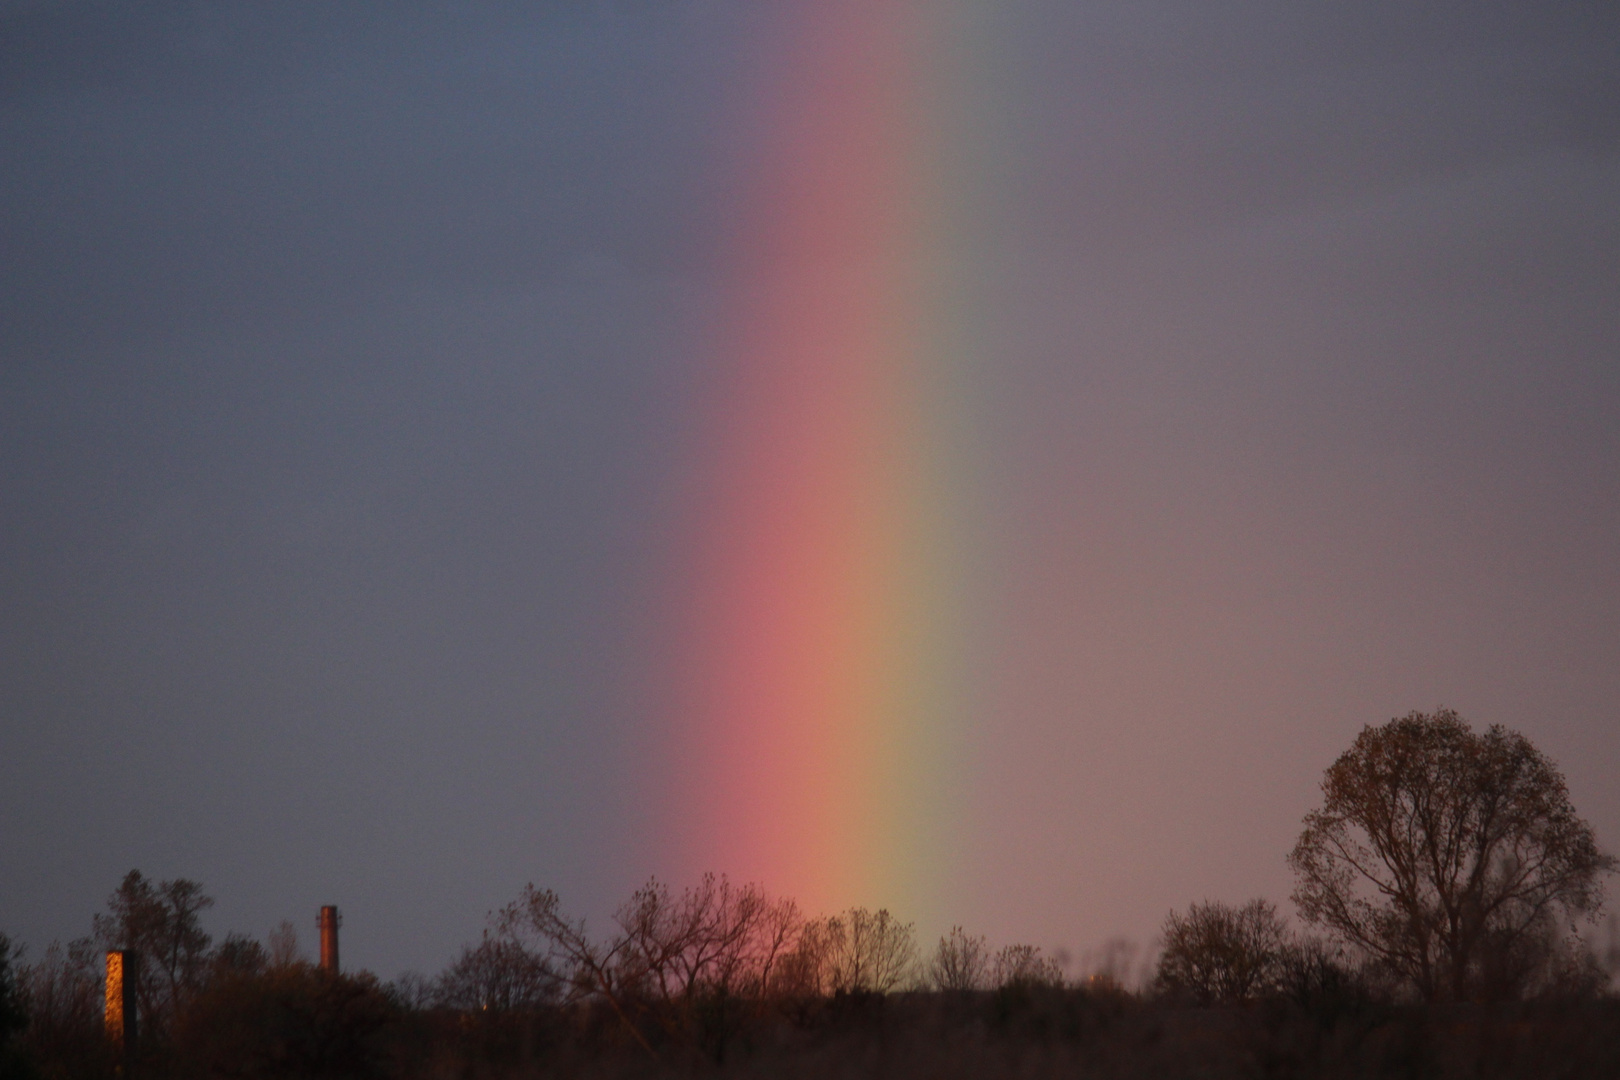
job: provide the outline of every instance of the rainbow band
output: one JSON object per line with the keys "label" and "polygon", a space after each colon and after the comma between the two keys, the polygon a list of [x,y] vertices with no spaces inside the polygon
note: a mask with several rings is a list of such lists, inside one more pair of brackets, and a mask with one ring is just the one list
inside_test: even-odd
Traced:
{"label": "rainbow band", "polygon": [[795,53],[772,92],[772,130],[731,256],[739,299],[722,348],[731,370],[700,470],[710,481],[681,621],[679,717],[682,771],[669,818],[683,873],[715,869],[796,898],[814,911],[883,903],[918,915],[936,889],[947,824],[941,805],[952,751],[955,604],[951,596],[951,528],[940,419],[939,330],[928,318],[935,296],[931,179],[920,109],[918,43],[927,37],[920,10],[898,3],[816,3],[793,26]]}

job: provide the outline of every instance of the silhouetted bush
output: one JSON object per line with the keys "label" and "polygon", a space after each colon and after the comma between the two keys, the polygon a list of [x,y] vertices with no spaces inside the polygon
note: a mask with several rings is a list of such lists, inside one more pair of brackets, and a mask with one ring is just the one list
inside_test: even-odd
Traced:
{"label": "silhouetted bush", "polygon": [[1019,944],[1006,946],[996,952],[991,967],[991,981],[997,988],[1007,988],[1020,986],[1057,988],[1062,986],[1064,981],[1061,967],[1052,959],[1043,956],[1039,947]]}
{"label": "silhouetted bush", "polygon": [[465,948],[461,956],[447,969],[431,992],[434,1002],[453,1009],[504,1012],[533,1009],[556,1000],[560,997],[563,980],[552,969],[546,958],[531,951],[519,940],[486,932],[478,946]]}
{"label": "silhouetted bush", "polygon": [[1359,1015],[1375,1007],[1380,996],[1361,969],[1350,964],[1325,944],[1315,939],[1304,939],[1284,949],[1279,959],[1276,983],[1277,996],[1307,1015],[1330,1023],[1342,1017]]}
{"label": "silhouetted bush", "polygon": [[966,934],[961,926],[954,926],[948,934],[941,937],[926,970],[926,980],[934,989],[944,991],[970,991],[983,989],[990,974],[991,957],[985,937]]}
{"label": "silhouetted bush", "polygon": [[21,1044],[47,1080],[100,1080],[111,1075],[112,1055],[104,1034],[104,1003],[102,973],[103,955],[89,939],[79,939],[64,946],[54,941],[35,962],[19,968],[19,983],[30,1020]]}
{"label": "silhouetted bush", "polygon": [[5,934],[0,933],[0,1080],[31,1080],[36,1075],[31,1058],[23,1046],[23,1036],[28,1026],[28,1013],[26,999],[18,978],[18,963],[20,951]]}
{"label": "silhouetted bush", "polygon": [[247,1078],[382,1078],[396,1073],[392,1052],[400,1021],[398,1008],[371,975],[341,976],[303,964],[256,970],[222,967],[182,1008],[174,1024],[173,1041],[176,1072],[184,1076],[227,1076]]}
{"label": "silhouetted bush", "polygon": [[1190,998],[1203,1004],[1245,1001],[1252,997],[1274,993],[1279,987],[1289,935],[1273,904],[1258,898],[1238,908],[1219,902],[1194,903],[1184,916],[1171,911],[1164,924],[1164,947],[1155,981],[1161,992]]}

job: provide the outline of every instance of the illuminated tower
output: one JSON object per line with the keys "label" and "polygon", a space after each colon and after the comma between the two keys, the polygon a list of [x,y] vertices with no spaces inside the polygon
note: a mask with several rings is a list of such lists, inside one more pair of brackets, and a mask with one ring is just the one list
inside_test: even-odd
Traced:
{"label": "illuminated tower", "polygon": [[338,909],[333,904],[321,907],[318,918],[318,924],[320,936],[320,956],[319,965],[322,970],[335,975],[339,972],[338,932],[340,921]]}
{"label": "illuminated tower", "polygon": [[106,952],[105,1013],[105,1032],[113,1050],[117,1075],[127,1078],[130,1074],[136,1049],[138,1026],[136,992],[139,970],[139,954],[131,949]]}

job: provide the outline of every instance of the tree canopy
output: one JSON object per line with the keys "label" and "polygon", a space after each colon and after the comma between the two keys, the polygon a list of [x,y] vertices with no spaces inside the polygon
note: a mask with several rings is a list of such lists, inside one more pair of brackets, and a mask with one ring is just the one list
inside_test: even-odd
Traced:
{"label": "tree canopy", "polygon": [[212,939],[201,927],[200,913],[214,904],[198,882],[182,878],[153,883],[137,870],[131,870],[108,899],[108,913],[95,915],[93,925],[96,939],[104,949],[131,949],[140,953],[138,1005],[142,1015],[162,1025],[168,1023],[185,997],[198,988]]}
{"label": "tree canopy", "polygon": [[1166,918],[1163,931],[1165,942],[1156,979],[1159,988],[1172,993],[1187,994],[1204,1003],[1244,1001],[1263,992],[1275,990],[1280,979],[1289,935],[1273,904],[1263,899],[1255,899],[1238,908],[1212,901],[1192,904],[1185,916],[1172,911]]}
{"label": "tree canopy", "polygon": [[1323,806],[1310,812],[1289,861],[1298,878],[1294,898],[1304,919],[1327,929],[1426,1001],[1518,997],[1549,977],[1560,956],[1560,925],[1601,909],[1603,877],[1616,866],[1572,807],[1563,776],[1522,734],[1496,726],[1477,734],[1454,711],[1442,709],[1432,714],[1414,712],[1378,727],[1368,726],[1326,772],[1322,784]]}

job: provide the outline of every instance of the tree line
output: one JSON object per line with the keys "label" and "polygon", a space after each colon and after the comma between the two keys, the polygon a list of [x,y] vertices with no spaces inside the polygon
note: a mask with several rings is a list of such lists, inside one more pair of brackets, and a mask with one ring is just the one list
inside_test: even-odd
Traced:
{"label": "tree line", "polygon": [[[713,873],[679,892],[653,879],[622,904],[600,934],[566,912],[554,891],[529,885],[435,979],[408,976],[386,985],[371,975],[323,971],[301,959],[293,926],[285,923],[263,943],[234,933],[216,944],[200,922],[213,901],[194,880],[153,881],[132,870],[116,888],[85,939],[50,946],[32,963],[0,936],[0,1077],[103,1077],[117,1065],[100,1033],[104,950],[133,948],[142,956],[136,988],[147,1074],[184,1076],[403,1076],[440,1057],[466,1076],[474,1063],[527,1062],[533,1075],[599,1054],[625,1054],[646,1066],[696,1061],[717,1065],[759,1046],[802,1046],[812,1033],[903,1013],[953,1039],[970,1030],[1068,1031],[1080,1053],[1105,1031],[1127,1031],[1129,1016],[1192,1016],[1214,1008],[1240,1031],[1283,1008],[1323,1039],[1344,1025],[1394,1023],[1413,1009],[1560,1002],[1612,1006],[1620,944],[1599,955],[1579,931],[1601,912],[1604,879],[1616,866],[1572,807],[1562,775],[1524,736],[1496,726],[1477,734],[1453,712],[1442,710],[1367,727],[1323,776],[1322,795],[1288,857],[1304,931],[1296,934],[1270,901],[1202,901],[1166,915],[1158,960],[1146,985],[1132,988],[1105,974],[1070,982],[1059,964],[1030,944],[998,948],[957,926],[923,950],[912,925],[881,909],[808,917],[794,901]],[[1620,1064],[1620,1016],[1600,1014],[1597,1060]]]}

